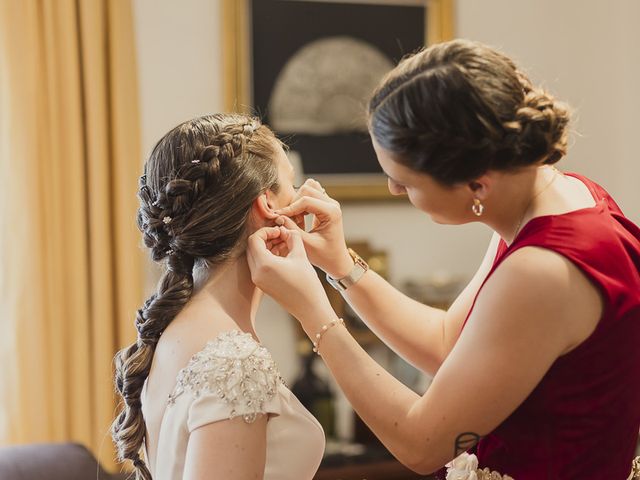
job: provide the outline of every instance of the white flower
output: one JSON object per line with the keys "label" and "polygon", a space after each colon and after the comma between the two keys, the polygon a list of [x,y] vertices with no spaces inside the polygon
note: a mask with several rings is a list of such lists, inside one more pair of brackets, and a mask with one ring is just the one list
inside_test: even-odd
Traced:
{"label": "white flower", "polygon": [[478,462],[476,455],[467,453],[465,452],[451,461],[451,462],[447,464],[447,473],[446,480],[478,480],[477,474]]}

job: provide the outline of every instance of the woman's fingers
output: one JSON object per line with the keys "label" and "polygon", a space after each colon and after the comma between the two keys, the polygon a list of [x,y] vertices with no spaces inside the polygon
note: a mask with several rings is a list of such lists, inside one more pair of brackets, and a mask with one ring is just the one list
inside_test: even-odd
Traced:
{"label": "woman's fingers", "polygon": [[306,259],[306,254],[303,241],[299,231],[289,230],[285,227],[280,227],[281,231],[281,236],[285,239],[288,251],[288,257],[302,257]]}
{"label": "woman's fingers", "polygon": [[305,196],[309,196],[324,201],[328,203],[333,203],[339,206],[339,203],[328,195],[325,190],[319,182],[313,179],[308,179],[298,190],[296,199]]}
{"label": "woman's fingers", "polygon": [[321,184],[321,183],[316,180],[312,178],[308,178],[303,185],[311,188],[327,196],[328,197],[324,188]]}
{"label": "woman's fingers", "polygon": [[272,250],[284,241],[279,237],[277,238],[270,239],[265,242],[266,247],[268,250]]}
{"label": "woman's fingers", "polygon": [[286,243],[280,243],[276,248],[276,254],[281,257],[286,257],[288,253],[288,249]]}
{"label": "woman's fingers", "polygon": [[[299,197],[308,196],[322,200],[328,200],[329,198],[323,188],[319,188],[309,183],[305,183],[298,189],[298,193]],[[315,183],[319,185],[317,181]]]}
{"label": "woman's fingers", "polygon": [[255,260],[256,259],[262,257],[267,254],[270,254],[275,242],[273,241],[281,236],[281,231],[279,227],[263,227],[248,237],[248,250]]}
{"label": "woman's fingers", "polygon": [[335,213],[337,207],[333,202],[329,202],[316,198],[308,196],[303,196],[286,207],[275,211],[276,214],[281,215],[285,215],[289,217],[302,214],[309,214],[331,216]]}
{"label": "woman's fingers", "polygon": [[[292,217],[292,219],[299,228],[303,231],[305,230],[305,217],[302,213],[301,215],[296,215]],[[287,218],[289,217],[284,217]]]}
{"label": "woman's fingers", "polygon": [[280,228],[276,226],[277,227],[264,227],[257,230],[248,238],[250,242],[260,243],[261,242],[265,244],[269,241],[272,241],[280,236],[281,232]]}
{"label": "woman's fingers", "polygon": [[279,216],[274,220],[277,226],[284,226],[290,229],[294,230],[298,230],[302,233],[306,232],[305,231],[305,218],[303,214],[291,216],[291,218],[283,215]]}
{"label": "woman's fingers", "polygon": [[269,254],[276,256],[285,257],[293,256],[306,258],[306,254],[304,248],[304,244],[301,237],[301,232],[291,219],[287,218],[284,221],[293,228],[291,230],[285,226],[269,227],[261,228],[249,236],[247,254],[251,264],[255,265],[268,259]]}
{"label": "woman's fingers", "polygon": [[[339,203],[328,196],[320,183],[313,179],[308,179],[298,190],[293,202],[287,207],[275,211],[276,214],[284,215],[290,217],[298,228],[296,229],[291,225],[285,225],[289,228],[303,232],[305,229],[305,223],[304,219],[305,215],[311,214],[316,216],[330,216],[333,210],[339,209]],[[276,220],[277,225],[283,225],[277,219]]]}
{"label": "woman's fingers", "polygon": [[[314,179],[309,179],[308,185],[315,189],[317,191],[321,192],[322,194],[320,198],[336,205],[339,207],[340,205],[338,201],[334,199],[329,195],[318,181]],[[306,181],[305,184],[307,184]]]}
{"label": "woman's fingers", "polygon": [[279,226],[283,226],[290,230],[299,231],[303,234],[304,230],[303,227],[300,227],[297,222],[293,219],[283,215],[281,215],[275,219],[275,223]]}
{"label": "woman's fingers", "polygon": [[277,240],[273,242],[267,242],[266,246],[269,251],[274,254],[280,256],[282,249],[286,249],[286,243],[280,240]]}

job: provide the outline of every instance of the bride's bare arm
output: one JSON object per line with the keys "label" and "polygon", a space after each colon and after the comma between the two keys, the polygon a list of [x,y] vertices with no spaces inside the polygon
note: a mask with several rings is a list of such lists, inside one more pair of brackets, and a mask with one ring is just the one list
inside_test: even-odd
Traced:
{"label": "bride's bare arm", "polygon": [[219,479],[234,480],[263,479],[264,474],[266,455],[266,435],[267,415],[262,415],[252,423],[246,423],[241,417],[207,424],[196,429],[190,434],[185,461],[184,480],[215,480]]}

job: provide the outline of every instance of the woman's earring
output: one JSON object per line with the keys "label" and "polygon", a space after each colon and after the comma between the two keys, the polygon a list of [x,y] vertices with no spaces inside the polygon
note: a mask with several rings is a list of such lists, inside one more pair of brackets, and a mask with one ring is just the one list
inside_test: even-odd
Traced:
{"label": "woman's earring", "polygon": [[472,210],[475,215],[479,217],[483,214],[484,210],[484,206],[480,201],[478,198],[474,198],[472,208]]}

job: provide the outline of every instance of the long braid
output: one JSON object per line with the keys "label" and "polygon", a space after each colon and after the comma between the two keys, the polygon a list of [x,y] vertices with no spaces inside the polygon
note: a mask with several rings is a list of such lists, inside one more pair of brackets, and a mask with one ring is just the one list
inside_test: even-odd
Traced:
{"label": "long braid", "polygon": [[[144,383],[149,374],[155,349],[162,333],[189,300],[193,292],[193,275],[194,257],[175,252],[167,255],[167,269],[161,278],[156,293],[151,296],[137,313],[135,323],[138,334],[137,341],[117,354],[115,358],[116,382],[116,389],[123,399],[124,407],[114,422],[112,429],[113,436],[118,448],[118,456],[121,461],[128,459],[132,461],[136,471],[136,479],[151,480],[151,475],[139,452],[144,441],[146,429],[142,411],[141,394]],[[155,257],[159,256],[156,251]]]}
{"label": "long braid", "polygon": [[[137,480],[152,480],[151,472],[139,454],[145,440],[146,426],[142,412],[141,393],[150,370],[156,346],[163,332],[188,302],[194,291],[193,267],[198,263],[206,265],[227,260],[241,237],[248,212],[247,206],[265,189],[277,184],[277,174],[271,160],[263,158],[272,148],[273,134],[254,119],[242,116],[209,116],[180,125],[166,135],[156,146],[145,168],[145,175],[141,176],[138,195],[140,202],[137,221],[153,261],[166,261],[166,269],[159,282],[157,290],[137,312],[135,323],[138,334],[137,341],[115,355],[115,385],[124,405],[111,426],[120,461],[130,460],[135,468]],[[248,200],[242,204],[247,211],[222,218],[223,210],[211,208],[231,185],[245,190]],[[250,145],[249,140],[259,128],[256,145]],[[256,165],[248,169],[247,160]]]}

